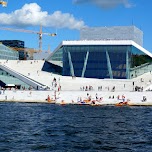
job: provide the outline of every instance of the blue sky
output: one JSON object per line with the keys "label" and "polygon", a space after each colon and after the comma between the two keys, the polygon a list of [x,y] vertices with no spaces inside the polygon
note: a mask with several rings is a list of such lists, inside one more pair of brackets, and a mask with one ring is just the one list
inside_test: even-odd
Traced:
{"label": "blue sky", "polygon": [[[0,27],[4,27],[17,28],[27,29],[35,31],[39,31],[40,24],[44,25],[43,26],[43,32],[52,33],[57,32],[57,37],[51,37],[43,34],[43,39],[42,44],[43,50],[47,50],[49,45],[52,51],[57,47],[62,40],[79,40],[79,31],[82,27],[89,26],[87,27],[112,26],[124,26],[135,25],[144,32],[144,48],[152,52],[152,24],[151,20],[152,8],[152,0],[90,0],[5,0],[9,2],[8,3],[7,7],[0,6]],[[0,30],[0,39],[3,40],[7,39],[16,40],[21,40],[25,41],[25,46],[28,47],[38,49],[38,35],[24,32],[13,32],[5,30]]]}

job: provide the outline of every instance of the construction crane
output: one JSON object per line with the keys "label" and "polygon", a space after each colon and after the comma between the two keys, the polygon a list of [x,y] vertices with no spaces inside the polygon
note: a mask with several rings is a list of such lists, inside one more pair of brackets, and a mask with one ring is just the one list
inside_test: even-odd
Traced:
{"label": "construction crane", "polygon": [[40,31],[34,31],[30,30],[20,29],[8,28],[0,27],[0,30],[7,30],[17,32],[22,32],[29,33],[38,34],[39,36],[39,52],[42,52],[42,35],[55,36],[58,34],[54,33],[48,33],[42,32],[42,26],[40,26]]}
{"label": "construction crane", "polygon": [[7,7],[7,2],[2,0],[0,0],[0,5],[1,3],[2,7]]}
{"label": "construction crane", "polygon": [[18,51],[24,51],[24,58],[26,58],[26,54],[27,52],[30,57],[30,59],[33,59],[33,55],[34,53],[38,53],[40,51],[32,48],[24,48],[12,47],[6,46],[13,50]]}
{"label": "construction crane", "polygon": [[[6,45],[6,46],[12,50],[16,51],[20,52],[18,51],[23,51],[24,53],[24,59],[26,59],[28,53],[28,55],[29,55],[31,59],[33,58],[33,54],[36,53],[38,53],[40,51],[32,48],[27,48],[23,47],[25,48],[14,47]],[[0,44],[3,44],[3,42],[0,42]],[[5,44],[4,43],[4,45],[5,45]],[[26,55],[26,53],[27,53],[27,54]]]}

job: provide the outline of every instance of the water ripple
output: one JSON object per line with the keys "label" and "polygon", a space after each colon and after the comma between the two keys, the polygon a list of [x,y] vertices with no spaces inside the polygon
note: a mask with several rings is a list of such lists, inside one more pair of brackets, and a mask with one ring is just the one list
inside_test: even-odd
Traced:
{"label": "water ripple", "polygon": [[104,106],[100,107],[92,106],[81,106],[71,105],[63,106],[44,104],[16,103],[5,103],[1,102],[0,105],[0,152],[44,152],[52,151],[55,152],[99,152],[108,152],[152,152],[152,121],[151,117],[152,113],[152,107],[124,107]]}

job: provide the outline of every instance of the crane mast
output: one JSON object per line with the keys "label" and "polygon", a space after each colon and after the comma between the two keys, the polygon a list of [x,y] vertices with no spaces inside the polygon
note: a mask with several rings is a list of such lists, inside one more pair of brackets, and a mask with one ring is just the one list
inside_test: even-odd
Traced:
{"label": "crane mast", "polygon": [[42,47],[42,26],[40,26],[39,37],[39,50],[41,53]]}

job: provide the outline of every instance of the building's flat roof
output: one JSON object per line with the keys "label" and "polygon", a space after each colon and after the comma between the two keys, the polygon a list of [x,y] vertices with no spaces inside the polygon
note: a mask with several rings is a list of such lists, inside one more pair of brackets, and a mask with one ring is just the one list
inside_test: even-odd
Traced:
{"label": "building's flat roof", "polygon": [[62,41],[60,45],[133,45],[131,44],[135,41],[129,40],[115,40],[108,39],[104,40],[82,40],[68,41]]}

